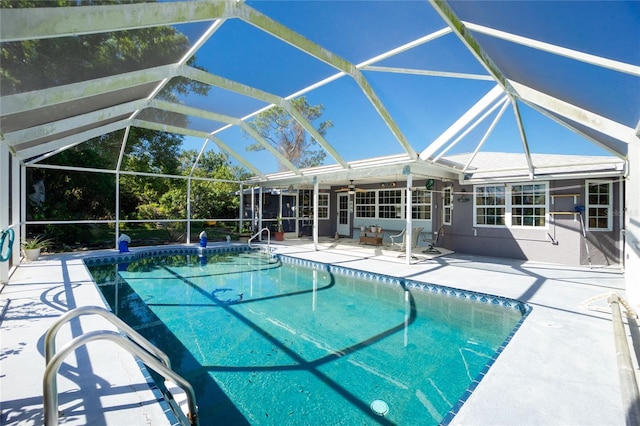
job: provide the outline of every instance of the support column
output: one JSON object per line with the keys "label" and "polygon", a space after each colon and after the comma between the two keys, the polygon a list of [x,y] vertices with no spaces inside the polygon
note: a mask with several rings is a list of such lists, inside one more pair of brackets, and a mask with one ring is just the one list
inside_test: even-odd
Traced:
{"label": "support column", "polygon": [[[191,215],[192,217],[191,208],[191,176],[187,180],[187,191],[186,210],[187,210],[186,214],[187,218],[186,227],[186,243],[189,244],[191,243],[190,235],[191,237]],[[204,230],[204,225],[200,227]]]}
{"label": "support column", "polygon": [[313,212],[313,232],[314,250],[317,251],[318,247],[319,211],[319,186],[317,176],[313,176],[313,203],[314,207]]}
{"label": "support column", "polygon": [[256,210],[255,201],[255,188],[253,185],[251,188],[251,224],[250,228],[251,230],[250,232],[252,235],[256,233],[258,229]]}
{"label": "support column", "polygon": [[117,169],[115,175],[115,204],[115,223],[114,248],[118,249],[120,233],[120,171],[121,170]]}
{"label": "support column", "polygon": [[115,243],[114,248],[119,249],[120,226],[120,177],[121,177],[120,173],[129,134],[130,130],[130,125],[125,129],[116,167],[116,172],[115,177],[116,181],[115,206]]}
{"label": "support column", "polygon": [[26,173],[26,168],[23,163],[20,168],[20,189],[21,187],[20,196],[20,202],[19,206],[20,214],[20,235],[25,238],[27,234],[26,231],[27,205],[27,197],[26,184],[27,180]]}
{"label": "support column", "polygon": [[[8,189],[10,184],[10,176],[9,172],[10,168],[10,155],[8,145],[5,143],[0,143],[0,224],[0,231],[3,231],[8,228],[10,224],[9,221],[10,220],[9,209],[10,202]],[[0,284],[4,284],[8,283],[9,269],[9,261],[4,262],[0,262]],[[7,243],[5,240],[5,247]]]}
{"label": "support column", "polygon": [[403,170],[403,174],[407,176],[406,201],[406,225],[405,240],[406,258],[405,262],[408,266],[411,262],[412,256],[413,227],[412,226],[412,194],[411,190],[412,184],[412,177],[409,166],[405,166]]}
{"label": "support column", "polygon": [[[258,231],[261,231],[263,228],[262,217],[263,219],[263,210],[262,212],[263,204],[263,188],[261,185],[259,188],[259,194],[258,201],[259,205],[258,210]],[[258,240],[262,241],[262,235],[260,235]]]}
{"label": "support column", "polygon": [[239,189],[240,187],[239,196],[239,212],[238,233],[241,233],[243,228],[244,218],[244,185],[240,182]]}
{"label": "support column", "polygon": [[10,223],[14,224],[15,238],[11,264],[16,267],[20,262],[21,255],[20,251],[20,241],[22,241],[23,236],[21,227],[19,226],[20,220],[21,193],[20,188],[20,171],[24,168],[21,164],[19,159],[15,156],[10,156],[12,162],[10,182],[11,180],[11,212]]}
{"label": "support column", "polygon": [[628,146],[628,166],[625,194],[625,246],[624,250],[625,280],[625,285],[626,295],[629,301],[636,310],[640,305],[640,283],[637,278],[640,276],[640,134],[640,126],[635,136]]}

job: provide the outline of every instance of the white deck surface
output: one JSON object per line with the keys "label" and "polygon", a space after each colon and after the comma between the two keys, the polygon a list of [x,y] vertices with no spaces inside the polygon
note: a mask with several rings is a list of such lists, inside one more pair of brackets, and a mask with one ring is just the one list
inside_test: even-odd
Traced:
{"label": "white deck surface", "polygon": [[[387,247],[361,246],[351,240],[324,240],[315,252],[310,240],[294,240],[272,245],[278,253],[358,269],[513,298],[531,304],[533,311],[453,420],[452,425],[620,425],[626,423],[622,404],[610,314],[587,309],[582,303],[595,296],[615,291],[623,296],[624,277],[621,271],[609,268],[573,268],[512,260],[450,254],[431,259],[419,251],[410,265]],[[0,379],[1,425],[42,425],[42,381],[44,370],[44,333],[60,314],[85,304],[103,306],[103,302],[82,261],[82,254],[77,254],[46,256],[35,262],[22,264],[14,273],[0,294],[0,309],[7,307],[1,325]],[[92,342],[66,360],[57,377],[62,424],[153,425],[169,424],[132,356],[110,342]],[[80,333],[95,329],[111,328],[102,318],[82,317],[62,329],[58,336],[58,348]],[[606,307],[606,301],[601,301],[596,305]],[[201,426],[211,423],[201,419]]]}

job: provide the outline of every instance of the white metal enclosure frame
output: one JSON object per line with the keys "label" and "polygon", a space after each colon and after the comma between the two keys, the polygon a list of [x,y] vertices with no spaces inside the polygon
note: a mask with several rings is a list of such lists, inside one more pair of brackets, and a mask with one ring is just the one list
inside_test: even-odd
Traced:
{"label": "white metal enclosure frame", "polygon": [[[115,75],[87,76],[77,82],[1,95],[0,200],[0,230],[26,223],[25,166],[38,166],[52,155],[106,133],[137,127],[170,132],[202,140],[201,151],[211,144],[255,175],[247,185],[325,184],[343,185],[352,179],[380,179],[400,175],[407,165],[413,175],[462,180],[473,165],[473,156],[462,170],[451,167],[444,156],[481,123],[494,119],[494,124],[508,117],[516,119],[518,134],[511,143],[526,156],[529,179],[534,179],[541,170],[532,158],[532,136],[523,109],[530,109],[574,132],[626,163],[625,264],[629,276],[640,274],[640,176],[640,54],[636,51],[619,52],[612,40],[637,40],[640,36],[638,2],[608,2],[538,4],[517,2],[447,2],[435,0],[417,4],[425,25],[404,40],[390,38],[394,45],[367,51],[365,43],[358,44],[358,55],[299,23],[286,21],[286,10],[277,10],[270,2],[196,1],[65,7],[0,9],[0,44],[136,30],[153,27],[203,24],[194,42],[173,63],[143,67]],[[317,65],[319,71],[308,76],[306,84],[281,88],[247,83],[247,79],[188,66],[189,59],[232,31],[252,31]],[[364,154],[355,160],[344,154],[345,143],[320,134],[291,104],[291,99],[314,93],[348,79],[388,133],[387,152],[372,161]],[[406,118],[380,83],[379,77],[445,78],[453,81],[476,82],[482,87],[467,98],[464,112],[453,116],[437,134],[412,138]],[[259,112],[276,105],[285,108],[332,160],[317,168],[299,169],[246,124]],[[240,114],[183,102],[168,102],[159,96],[172,78],[182,77],[254,102]],[[457,42],[480,65],[472,70],[446,70],[398,64],[405,57],[444,40]],[[259,142],[285,171],[268,170],[266,164],[250,158],[228,131],[241,129]],[[210,127],[200,128],[150,120],[144,112],[152,109],[178,114],[194,122],[202,120]],[[586,81],[560,73],[563,68],[597,70],[598,81]],[[576,40],[568,18],[579,15],[577,22],[598,36]],[[588,21],[581,10],[604,8],[609,19]],[[493,133],[493,124],[470,149],[476,153]],[[634,304],[640,302],[640,289],[629,280],[627,289]],[[0,264],[0,281],[7,281],[9,262]],[[373,10],[374,2],[358,2],[362,11]],[[346,14],[337,7],[333,18],[337,23]],[[545,71],[535,66],[541,57],[549,63]],[[107,173],[129,173],[118,166]],[[392,15],[379,21],[391,27]],[[356,140],[364,152],[369,141]],[[375,29],[382,34],[388,30],[382,25]],[[13,264],[17,264],[17,251],[14,246]],[[312,6],[290,4],[288,8]],[[503,114],[510,106],[514,114]],[[526,60],[524,67],[513,65]]]}

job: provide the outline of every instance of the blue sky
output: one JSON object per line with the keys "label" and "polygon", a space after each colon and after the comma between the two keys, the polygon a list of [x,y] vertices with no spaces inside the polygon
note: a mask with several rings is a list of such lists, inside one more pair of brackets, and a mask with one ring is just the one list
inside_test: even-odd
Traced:
{"label": "blue sky", "polygon": [[[373,1],[320,2],[316,1],[248,1],[249,5],[355,64],[445,27],[443,21],[427,2]],[[640,22],[640,2],[586,2],[579,8],[569,2],[459,2],[451,5],[462,19],[470,13],[477,22],[522,35],[630,63],[640,64],[640,51],[637,39],[620,39],[611,28],[633,33]],[[212,73],[284,97],[336,73],[335,69],[244,22],[235,19],[227,21],[196,55],[198,64]],[[623,98],[629,103],[640,98],[637,78],[617,74],[553,55],[477,35],[493,54],[515,59],[505,62],[506,73],[524,83],[539,85],[540,90],[569,99],[596,112],[612,110],[627,122],[637,118],[636,109],[627,108]],[[364,71],[365,76],[415,150],[421,151],[494,86],[494,82]],[[323,119],[331,120],[334,126],[325,137],[347,161],[403,153],[402,148],[352,78],[343,77],[306,95],[310,103],[325,105]],[[376,64],[380,66],[482,74],[487,72],[452,33],[441,38]],[[531,153],[607,155],[605,151],[520,102]],[[238,96],[213,88],[208,97],[190,96],[182,100],[185,104],[240,117],[263,106],[263,102]],[[483,147],[484,151],[524,152],[513,110],[510,106]],[[277,163],[267,153],[247,153],[245,147],[251,143],[236,127],[219,133],[219,137],[267,173],[277,171]],[[494,113],[448,152],[452,154],[473,151],[494,117]],[[209,23],[198,23],[178,27],[194,41]],[[606,19],[608,8],[623,11],[628,20],[612,22]],[[213,130],[221,125],[191,118],[193,129]],[[200,148],[202,139],[188,137],[184,147]],[[607,87],[597,83],[605,78]],[[575,25],[575,32],[566,30]]]}

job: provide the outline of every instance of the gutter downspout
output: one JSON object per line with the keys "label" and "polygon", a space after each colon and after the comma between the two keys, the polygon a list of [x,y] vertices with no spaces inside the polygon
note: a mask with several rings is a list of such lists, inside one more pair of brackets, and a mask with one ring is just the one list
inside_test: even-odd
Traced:
{"label": "gutter downspout", "polygon": [[412,254],[413,231],[412,224],[412,176],[411,171],[409,166],[405,166],[403,170],[403,174],[407,176],[406,186],[407,184],[406,193],[406,213],[405,211],[406,219],[405,243],[406,257],[405,262],[407,265],[411,264]]}
{"label": "gutter downspout", "polygon": [[625,160],[625,171],[622,179],[620,179],[618,184],[619,190],[619,212],[618,217],[620,234],[618,243],[619,245],[619,266],[623,272],[625,268],[624,256],[625,254],[625,209],[624,205],[625,199],[625,193],[626,183],[629,171],[628,160]]}

